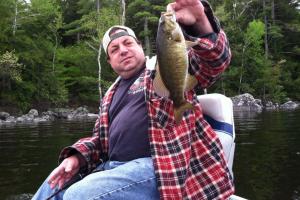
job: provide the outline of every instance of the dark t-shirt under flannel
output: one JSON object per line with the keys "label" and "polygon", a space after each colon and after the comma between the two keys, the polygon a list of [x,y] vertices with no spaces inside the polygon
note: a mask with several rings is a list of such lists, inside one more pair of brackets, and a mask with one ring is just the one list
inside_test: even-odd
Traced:
{"label": "dark t-shirt under flannel", "polygon": [[109,109],[109,159],[116,161],[128,161],[139,158],[151,156],[150,151],[150,145],[148,135],[148,118],[144,90],[143,76],[139,77],[144,70],[143,68],[140,72],[133,77],[129,79],[121,79],[119,83],[116,91],[113,97],[111,105]]}

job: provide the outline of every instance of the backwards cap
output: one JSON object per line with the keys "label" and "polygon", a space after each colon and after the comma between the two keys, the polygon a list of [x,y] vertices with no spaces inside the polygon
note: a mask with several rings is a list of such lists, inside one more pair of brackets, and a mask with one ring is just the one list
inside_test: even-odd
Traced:
{"label": "backwards cap", "polygon": [[[104,35],[102,40],[103,48],[106,54],[107,54],[107,49],[111,41],[122,36],[131,36],[136,39],[137,39],[135,34],[133,30],[125,26],[115,25],[108,29]],[[114,34],[111,34],[111,31],[116,29],[120,29],[124,31],[122,31]]]}

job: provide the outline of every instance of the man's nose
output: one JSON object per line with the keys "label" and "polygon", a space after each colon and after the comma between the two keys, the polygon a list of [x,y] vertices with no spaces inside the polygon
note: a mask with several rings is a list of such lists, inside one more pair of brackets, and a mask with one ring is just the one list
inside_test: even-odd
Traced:
{"label": "man's nose", "polygon": [[120,45],[120,54],[123,55],[127,53],[128,52],[128,48],[126,46],[122,45]]}

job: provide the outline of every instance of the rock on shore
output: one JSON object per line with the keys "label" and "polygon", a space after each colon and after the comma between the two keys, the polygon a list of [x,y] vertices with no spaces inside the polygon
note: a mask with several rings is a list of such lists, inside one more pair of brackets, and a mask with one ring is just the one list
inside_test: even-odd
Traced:
{"label": "rock on shore", "polygon": [[281,109],[290,110],[291,110],[295,109],[299,107],[299,103],[293,102],[294,101],[289,101],[281,105],[280,106]]}
{"label": "rock on shore", "polygon": [[291,101],[289,101],[281,105],[277,104],[279,103],[274,103],[270,101],[267,101],[263,106],[262,101],[263,100],[257,99],[255,99],[251,94],[247,93],[239,95],[230,98],[233,102],[233,107],[234,111],[247,111],[262,112],[262,110],[294,110],[300,107],[299,105],[300,105],[299,103]]}
{"label": "rock on shore", "polygon": [[0,125],[2,124],[23,123],[37,123],[41,122],[52,121],[58,119],[62,119],[73,120],[80,119],[97,118],[98,114],[89,113],[89,112],[86,107],[80,107],[74,110],[73,109],[59,108],[51,110],[46,111],[41,114],[35,109],[31,109],[28,113],[21,116],[15,117],[17,116],[11,116],[9,113],[5,112],[0,112]]}
{"label": "rock on shore", "polygon": [[[88,109],[84,106],[76,109],[58,108],[46,111],[40,114],[36,109],[31,109],[28,113],[21,116],[11,116],[9,113],[0,111],[0,125],[6,124],[21,123],[35,123],[51,121],[58,119],[76,120],[81,119],[97,118],[98,114],[89,113]],[[270,101],[266,102],[263,106],[261,99],[255,99],[249,92],[244,94],[238,95],[231,98],[233,102],[233,110],[237,112],[253,112],[258,113],[264,110],[294,110],[300,107],[298,102],[289,101],[281,105],[274,103]]]}
{"label": "rock on shore", "polygon": [[234,111],[251,111],[262,112],[263,108],[263,106],[261,102],[261,100],[257,99],[254,98],[251,94],[247,93],[230,98],[232,99]]}

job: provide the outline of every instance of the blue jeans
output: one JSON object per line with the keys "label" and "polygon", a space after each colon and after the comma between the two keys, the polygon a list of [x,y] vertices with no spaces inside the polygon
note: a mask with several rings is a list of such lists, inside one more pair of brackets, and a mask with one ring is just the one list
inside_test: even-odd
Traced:
{"label": "blue jeans", "polygon": [[[52,199],[57,200],[65,199],[68,200],[96,200],[100,199],[113,200],[159,200],[159,193],[157,187],[156,179],[154,171],[152,159],[150,158],[142,158],[127,162],[109,161],[99,165],[95,170],[105,170],[90,174],[81,180],[75,183],[65,190],[61,192]],[[58,189],[51,189],[46,179],[32,199],[33,200],[45,200]]]}

